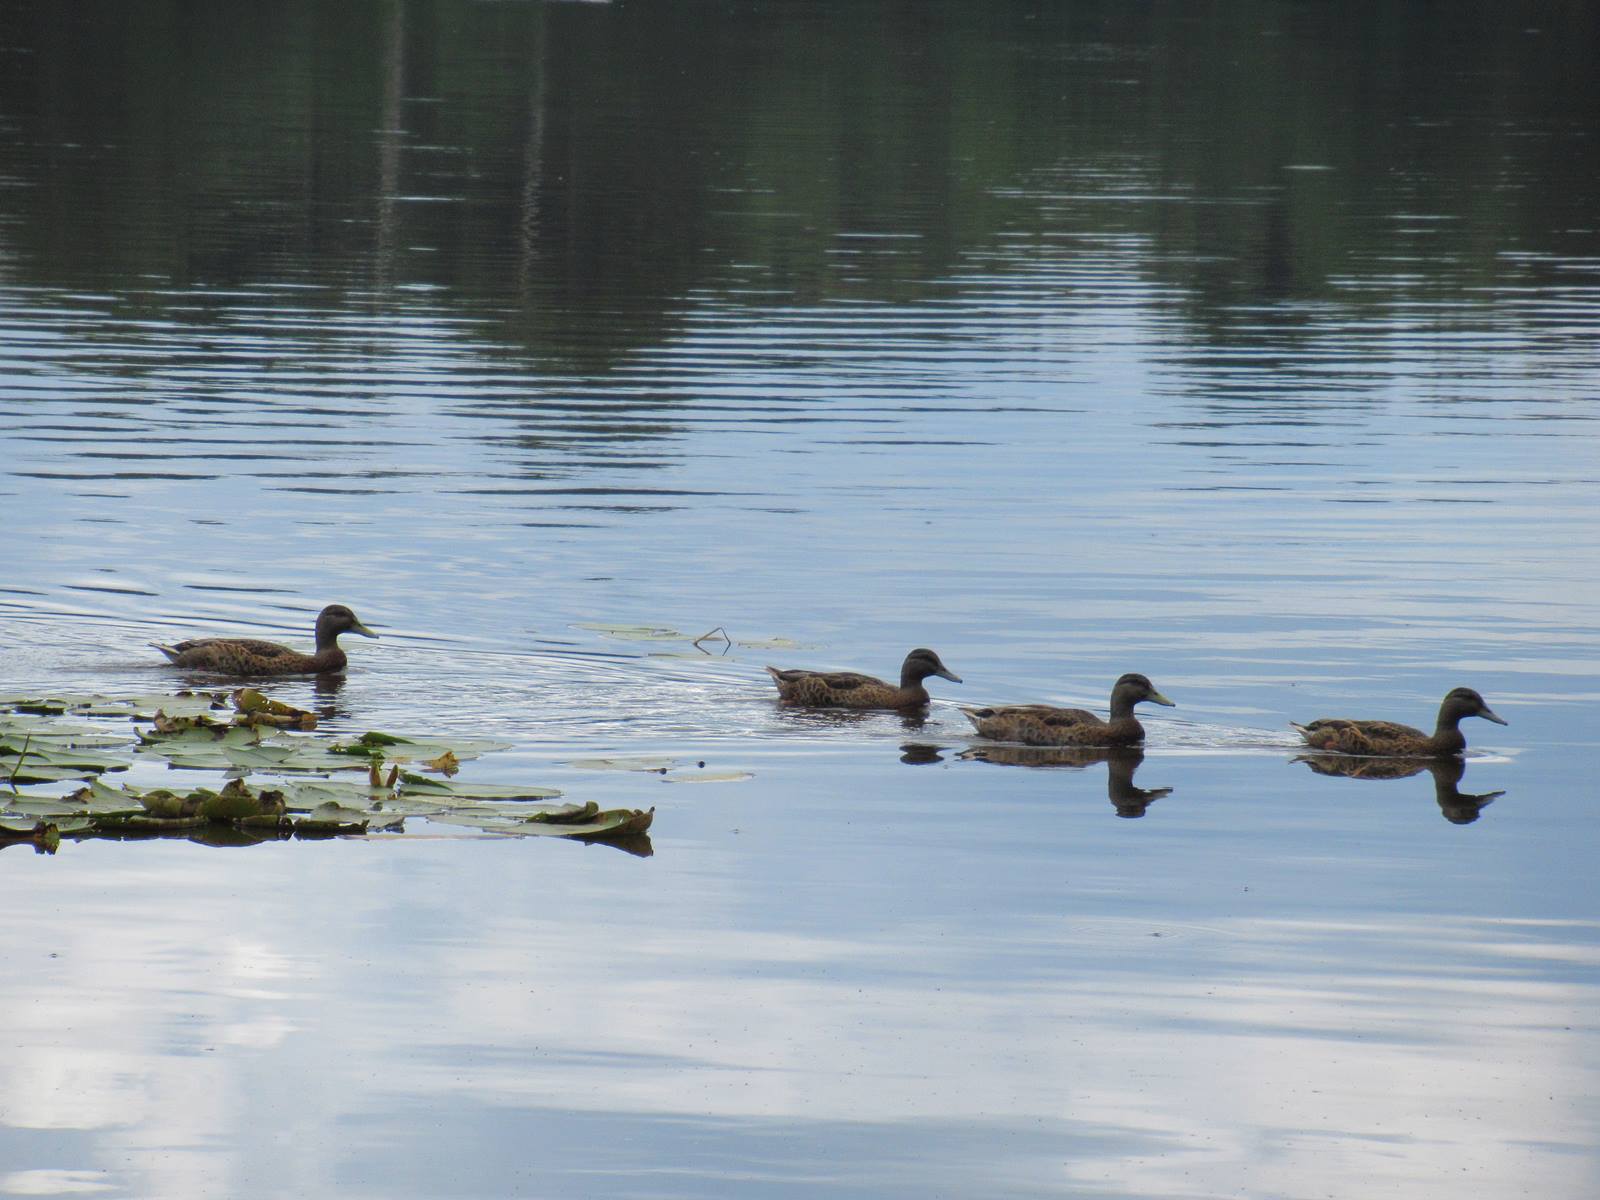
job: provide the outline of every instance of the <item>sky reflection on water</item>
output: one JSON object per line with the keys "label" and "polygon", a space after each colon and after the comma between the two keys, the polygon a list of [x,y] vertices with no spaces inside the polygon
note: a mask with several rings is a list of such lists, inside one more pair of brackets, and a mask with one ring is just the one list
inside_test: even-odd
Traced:
{"label": "sky reflection on water", "polygon": [[[0,1015],[13,1035],[0,1085],[0,1195],[866,1195],[1589,1195],[1596,1167],[1592,712],[1600,693],[1600,294],[1592,18],[1578,8],[1484,4],[1354,13],[1261,2],[1207,17],[1154,4],[935,6],[910,26],[869,5],[370,7],[215,5],[171,23],[111,6],[29,8],[0,39],[0,502],[10,517],[0,581],[1,689],[142,693],[183,682],[144,643],[229,630],[304,644],[323,603],[347,602],[380,632],[337,686],[284,680],[273,694],[326,711],[329,730],[442,728],[513,743],[469,770],[657,813],[653,855],[410,830],[401,838],[231,848],[149,842],[3,850]],[[1125,670],[1148,672],[1179,706],[1151,716],[1143,761],[1028,763],[975,743],[955,704],[1045,701],[1097,708]],[[1288,721],[1347,714],[1426,724],[1455,684],[1476,686],[1511,726],[1470,725],[1463,770],[1348,779],[1295,759]],[[932,645],[966,683],[938,681],[925,719],[780,711],[764,663],[892,671],[914,645]],[[753,778],[696,787],[583,763],[621,753]]]}

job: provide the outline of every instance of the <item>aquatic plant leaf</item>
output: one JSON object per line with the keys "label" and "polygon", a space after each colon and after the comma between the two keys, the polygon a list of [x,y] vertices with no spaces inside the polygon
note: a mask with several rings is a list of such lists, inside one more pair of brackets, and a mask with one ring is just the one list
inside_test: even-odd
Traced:
{"label": "aquatic plant leaf", "polygon": [[153,755],[165,759],[173,768],[226,771],[234,769],[234,765],[219,745],[164,746],[143,745],[139,749],[139,753]]}
{"label": "aquatic plant leaf", "polygon": [[414,797],[407,792],[381,800],[379,811],[405,816],[418,816],[430,818],[451,811],[458,806],[452,802]]}
{"label": "aquatic plant leaf", "polygon": [[77,813],[78,809],[64,798],[39,797],[22,797],[8,802],[5,806],[5,813],[11,817],[25,817],[31,820],[69,816]]}
{"label": "aquatic plant leaf", "polygon": [[69,797],[77,807],[76,811],[97,815],[108,815],[141,811],[142,807],[138,795],[131,789],[124,787],[111,787],[99,779],[94,779]]}
{"label": "aquatic plant leaf", "polygon": [[366,810],[348,807],[336,801],[327,801],[318,805],[307,814],[313,821],[346,824],[365,823],[368,817]]}
{"label": "aquatic plant leaf", "polygon": [[752,772],[737,770],[708,771],[695,770],[663,775],[663,781],[668,783],[689,784],[697,783],[702,784],[746,781],[754,777]]}
{"label": "aquatic plant leaf", "polygon": [[569,761],[566,765],[574,768],[588,770],[610,770],[652,772],[663,773],[678,765],[679,759],[667,757],[634,756],[632,757],[612,757],[590,758]]}
{"label": "aquatic plant leaf", "polygon": [[[123,698],[68,696],[14,698],[21,707],[0,710],[0,789],[16,769],[18,782],[85,781],[67,796],[36,796],[10,789],[0,793],[1,835],[13,841],[30,839],[43,846],[40,830],[114,834],[179,834],[232,844],[282,836],[322,836],[403,829],[406,816],[518,836],[561,836],[596,841],[647,828],[652,816],[631,810],[601,811],[597,804],[547,806],[531,813],[528,805],[561,797],[560,789],[536,785],[473,783],[411,773],[402,764],[453,775],[467,758],[510,747],[504,742],[445,736],[407,738],[375,731],[340,744],[278,722],[253,720],[264,715],[291,718],[300,711],[273,701],[255,689],[240,688],[232,696],[210,693]],[[228,777],[226,785],[179,790],[109,785],[96,776],[151,757],[175,768],[196,769]],[[676,760],[664,757],[590,760],[606,769],[666,771]],[[335,772],[361,772],[365,779],[330,778]],[[106,722],[136,722],[108,732]],[[230,700],[237,711],[223,721]]]}
{"label": "aquatic plant leaf", "polygon": [[264,742],[256,746],[237,748],[225,747],[223,753],[231,763],[238,767],[277,771],[316,772],[334,772],[366,769],[363,762],[353,761],[347,756],[331,754],[322,745],[310,744]]}
{"label": "aquatic plant leaf", "polygon": [[[30,784],[85,779],[109,769],[105,767],[61,766],[51,765],[41,756],[37,756],[31,752],[20,761],[14,756],[0,756],[0,781],[18,784]],[[125,765],[117,769],[126,769]]]}
{"label": "aquatic plant leaf", "polygon": [[237,713],[235,720],[243,724],[262,724],[307,731],[315,729],[318,723],[317,714],[297,708],[265,696],[258,688],[244,687],[235,690],[229,697]]}
{"label": "aquatic plant leaf", "polygon": [[132,732],[114,732],[88,724],[70,723],[62,718],[19,713],[0,712],[0,746],[15,753],[24,743],[58,745],[72,747],[105,747],[125,745],[132,740]]}
{"label": "aquatic plant leaf", "polygon": [[370,819],[365,811],[348,808],[335,802],[328,802],[317,806],[307,815],[296,820],[293,827],[297,835],[325,835],[347,833],[366,832]]}
{"label": "aquatic plant leaf", "polygon": [[226,693],[180,691],[176,693],[157,693],[125,698],[111,698],[99,696],[80,697],[70,711],[92,716],[125,716],[152,721],[160,711],[171,717],[191,717],[226,709]]}
{"label": "aquatic plant leaf", "polygon": [[297,812],[309,812],[324,803],[334,803],[353,809],[366,810],[378,803],[386,803],[394,797],[388,789],[372,789],[364,782],[325,780],[282,780],[274,782],[273,789],[281,794],[289,810]]}
{"label": "aquatic plant leaf", "polygon": [[751,639],[741,638],[736,640],[735,644],[743,649],[766,650],[795,650],[806,648],[804,644],[786,637],[778,636],[764,639]]}
{"label": "aquatic plant leaf", "polygon": [[545,809],[520,817],[528,823],[571,824],[583,823],[593,819],[599,812],[598,802],[590,801],[582,804],[571,804]]}
{"label": "aquatic plant leaf", "polygon": [[458,801],[485,800],[515,800],[536,801],[556,798],[562,795],[561,789],[538,786],[479,784],[460,781],[433,780],[413,777],[405,781],[403,795],[410,797],[448,799]]}
{"label": "aquatic plant leaf", "polygon": [[387,763],[423,763],[448,751],[460,761],[476,758],[487,752],[511,749],[510,743],[480,739],[435,737],[425,738],[398,738],[391,735],[370,732],[353,741],[337,742],[327,748],[331,753],[362,757],[381,756]]}
{"label": "aquatic plant leaf", "polygon": [[162,711],[157,712],[150,733],[163,736],[173,736],[197,730],[213,731],[226,728],[226,723],[217,721],[206,713],[183,716],[171,716]]}
{"label": "aquatic plant leaf", "polygon": [[592,812],[587,820],[543,820],[536,818],[510,819],[504,814],[491,811],[457,810],[429,818],[430,822],[476,828],[489,833],[512,836],[553,836],[598,841],[635,836],[648,830],[653,819],[654,809],[646,811],[620,809]]}
{"label": "aquatic plant leaf", "polygon": [[640,641],[662,641],[689,640],[691,635],[686,635],[674,629],[656,626],[591,622],[577,622],[571,627],[592,631],[617,640]]}
{"label": "aquatic plant leaf", "polygon": [[200,806],[200,814],[214,821],[228,821],[265,818],[280,818],[284,815],[286,807],[282,794],[274,791],[253,792],[242,780],[236,779],[228,783],[220,792],[205,797]]}
{"label": "aquatic plant leaf", "polygon": [[199,809],[205,798],[213,794],[203,790],[183,797],[164,788],[141,794],[140,801],[148,817],[162,819],[198,819]]}

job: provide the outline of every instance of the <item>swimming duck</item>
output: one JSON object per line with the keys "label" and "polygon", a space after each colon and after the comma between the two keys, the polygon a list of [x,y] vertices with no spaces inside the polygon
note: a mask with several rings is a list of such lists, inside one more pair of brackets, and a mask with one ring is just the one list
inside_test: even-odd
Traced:
{"label": "swimming duck", "polygon": [[960,684],[961,678],[948,670],[934,651],[923,647],[911,651],[904,660],[898,687],[877,678],[851,672],[821,672],[803,669],[782,670],[769,666],[765,668],[776,683],[781,701],[788,704],[823,707],[902,709],[925,706],[931,701],[922,680],[935,675]]}
{"label": "swimming duck", "polygon": [[1291,722],[1292,727],[1301,733],[1307,745],[1317,750],[1365,756],[1431,758],[1462,754],[1465,748],[1465,739],[1457,726],[1464,717],[1477,716],[1500,725],[1508,724],[1489,708],[1478,692],[1459,686],[1445,696],[1440,708],[1435,731],[1431,736],[1416,728],[1387,721],[1336,719],[1317,719],[1305,725]]}
{"label": "swimming duck", "polygon": [[206,638],[187,640],[170,646],[151,642],[152,646],[164,653],[174,666],[238,676],[282,675],[339,672],[347,666],[347,657],[336,641],[340,633],[349,632],[372,638],[379,637],[359,621],[349,608],[336,604],[327,606],[319,613],[315,626],[316,652],[308,655],[271,642],[245,638]]}
{"label": "swimming duck", "polygon": [[1142,674],[1130,673],[1120,677],[1113,688],[1110,701],[1110,720],[1106,721],[1086,710],[1034,705],[962,709],[975,726],[980,736],[1037,746],[1050,745],[1100,746],[1136,745],[1144,740],[1144,729],[1133,714],[1134,705],[1146,701],[1165,706],[1175,706],[1173,702],[1156,690],[1148,678]]}

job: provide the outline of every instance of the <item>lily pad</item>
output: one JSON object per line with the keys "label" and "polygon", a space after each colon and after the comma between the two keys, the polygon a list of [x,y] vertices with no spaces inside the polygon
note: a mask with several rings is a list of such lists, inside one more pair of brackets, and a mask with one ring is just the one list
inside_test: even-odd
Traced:
{"label": "lily pad", "polygon": [[662,773],[678,765],[679,759],[667,757],[635,756],[631,757],[612,757],[590,758],[569,761],[567,765],[576,769],[597,770],[636,771]]}
{"label": "lily pad", "polygon": [[614,639],[632,641],[665,641],[688,640],[686,635],[674,629],[656,626],[602,623],[596,622],[576,622],[573,627],[595,632]]}
{"label": "lily pad", "polygon": [[539,801],[560,797],[563,791],[552,787],[483,784],[455,781],[407,779],[404,786],[404,795],[409,797],[446,799],[454,801],[489,800],[514,800]]}
{"label": "lily pad", "polygon": [[485,832],[504,835],[565,837],[593,841],[628,838],[646,832],[652,823],[654,809],[646,811],[619,809],[593,812],[585,821],[548,821],[535,818],[512,819],[492,812],[454,811],[430,818],[431,822],[476,828]]}
{"label": "lily pad", "polygon": [[[60,830],[117,836],[178,834],[221,844],[247,844],[287,835],[324,836],[403,828],[407,815],[509,836],[551,836],[617,841],[632,853],[648,854],[650,813],[601,809],[597,803],[548,805],[562,793],[551,786],[467,782],[453,777],[465,761],[508,744],[446,735],[407,737],[374,731],[339,743],[294,725],[306,715],[253,689],[238,689],[230,713],[224,693],[207,693],[118,698],[68,695],[0,698],[0,840],[30,840],[47,849]],[[108,784],[97,776],[152,759],[171,767],[213,772],[222,786],[151,788]],[[588,760],[583,766],[664,772],[678,761],[666,757]],[[68,795],[34,795],[23,785],[84,781]]]}
{"label": "lily pad", "polygon": [[422,738],[403,738],[371,731],[352,741],[336,742],[327,748],[330,753],[366,758],[379,757],[390,763],[425,763],[450,752],[458,762],[476,758],[482,754],[511,748],[509,743],[481,739],[436,737]]}
{"label": "lily pad", "polygon": [[754,777],[752,772],[737,770],[725,770],[723,771],[688,771],[663,776],[663,781],[669,783],[695,783],[704,784],[745,781]]}
{"label": "lily pad", "polygon": [[365,811],[353,809],[334,802],[329,802],[317,806],[306,816],[294,822],[294,828],[297,835],[333,834],[366,832],[369,822],[369,816]]}

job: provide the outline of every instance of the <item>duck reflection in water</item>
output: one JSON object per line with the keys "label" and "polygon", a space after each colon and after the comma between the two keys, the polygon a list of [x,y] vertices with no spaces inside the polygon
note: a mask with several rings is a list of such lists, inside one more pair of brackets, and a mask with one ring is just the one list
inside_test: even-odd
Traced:
{"label": "duck reflection in water", "polygon": [[328,717],[337,715],[337,702],[339,694],[346,682],[344,673],[325,673],[313,677],[313,692],[316,700],[321,707],[321,715]]}
{"label": "duck reflection in water", "polygon": [[918,733],[927,725],[928,710],[915,708],[898,710],[875,709],[817,708],[779,704],[773,710],[777,719],[786,723],[808,728],[825,729],[894,722],[906,733]]}
{"label": "duck reflection in water", "polygon": [[1108,766],[1107,795],[1119,818],[1142,818],[1151,803],[1172,793],[1172,787],[1147,789],[1136,786],[1133,781],[1134,773],[1145,758],[1144,753],[1139,747],[1056,747],[1000,745],[970,747],[960,753],[959,758],[1002,765],[1083,769],[1102,761]]}
{"label": "duck reflection in water", "polygon": [[1483,808],[1505,794],[1503,790],[1479,794],[1462,793],[1458,786],[1466,771],[1466,761],[1461,757],[1423,759],[1379,758],[1361,758],[1338,754],[1308,754],[1299,756],[1294,761],[1306,763],[1314,773],[1357,779],[1384,780],[1408,778],[1426,771],[1433,776],[1436,800],[1445,819],[1453,824],[1466,825],[1477,820]]}

